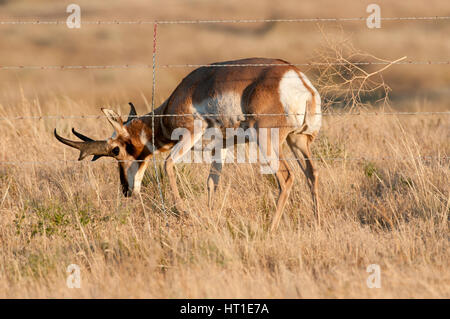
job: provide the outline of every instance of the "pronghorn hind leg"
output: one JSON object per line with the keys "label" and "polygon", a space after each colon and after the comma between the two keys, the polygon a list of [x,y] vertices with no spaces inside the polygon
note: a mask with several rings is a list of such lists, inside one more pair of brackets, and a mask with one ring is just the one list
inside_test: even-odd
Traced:
{"label": "pronghorn hind leg", "polygon": [[[282,131],[279,131],[278,141],[272,140],[272,133],[269,128],[270,136],[268,132],[264,139],[259,132],[258,137],[258,145],[262,156],[267,164],[270,165],[270,169],[277,179],[279,187],[279,195],[276,206],[276,210],[271,223],[270,230],[272,232],[277,229],[280,221],[294,181],[294,177],[289,164],[284,157],[282,146],[285,139],[286,133]],[[273,142],[278,142],[278,145],[274,145]],[[267,142],[271,145],[269,147]],[[266,137],[267,141],[264,141]]]}
{"label": "pronghorn hind leg", "polygon": [[[312,157],[310,149],[310,145],[312,140],[310,136],[303,134],[297,134],[293,133],[287,136],[287,142],[295,156],[299,165],[304,173],[308,181],[309,186],[311,190],[312,198],[314,207],[314,211],[318,222],[320,223],[319,196],[318,195],[318,173],[316,167],[312,161]],[[301,160],[303,156],[305,160],[303,165]]]}
{"label": "pronghorn hind leg", "polygon": [[[219,184],[222,169],[224,161],[226,156],[227,150],[228,149],[225,148],[221,149],[221,162],[215,161],[214,160],[211,164],[209,175],[207,180],[208,198],[208,206],[211,210],[213,208],[214,200],[215,193]],[[213,156],[215,155],[214,153]]]}
{"label": "pronghorn hind leg", "polygon": [[[280,191],[275,214],[272,220],[270,231],[274,231],[278,226],[282,216],[283,211],[290,193],[294,181],[294,177],[291,170],[290,166],[286,160],[281,159],[279,162],[279,168],[275,174],[278,181]],[[283,155],[280,151],[280,156],[283,157]]]}

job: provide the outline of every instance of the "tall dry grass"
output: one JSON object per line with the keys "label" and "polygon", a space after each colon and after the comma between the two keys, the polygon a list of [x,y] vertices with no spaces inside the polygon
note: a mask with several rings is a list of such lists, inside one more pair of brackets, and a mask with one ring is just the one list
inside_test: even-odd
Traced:
{"label": "tall dry grass", "polygon": [[[450,297],[448,222],[449,200],[449,162],[416,158],[420,156],[449,156],[449,120],[438,116],[363,116],[325,117],[323,129],[314,147],[315,156],[323,158],[318,164],[320,171],[320,196],[323,218],[322,226],[315,223],[308,189],[301,171],[296,168],[296,181],[279,230],[272,234],[266,230],[274,211],[277,189],[274,177],[259,174],[258,167],[247,164],[226,164],[216,207],[210,211],[206,205],[205,184],[208,168],[205,164],[179,164],[177,170],[182,195],[190,210],[190,218],[180,219],[170,214],[172,201],[166,179],[160,170],[167,214],[162,209],[153,169],[149,169],[145,177],[142,198],[125,199],[120,195],[116,165],[105,159],[92,164],[72,162],[76,157],[75,151],[61,146],[50,134],[54,125],[68,135],[70,126],[80,126],[100,137],[111,133],[106,120],[79,121],[23,120],[0,126],[1,160],[51,161],[68,159],[72,161],[2,166],[0,170],[0,244],[0,297],[231,297]],[[77,264],[81,267],[82,289],[68,289],[66,285],[68,264]],[[369,289],[366,285],[368,264],[380,264],[382,289]],[[54,101],[54,107],[81,111],[87,106],[73,101]],[[39,102],[23,100],[21,107],[29,113],[38,108]],[[331,156],[347,160],[330,160]],[[353,160],[362,156],[369,160]]]}
{"label": "tall dry grass", "polygon": [[[105,119],[28,119],[0,121],[0,162],[28,161],[24,164],[0,164],[0,297],[161,297],[322,298],[385,297],[450,298],[449,237],[449,147],[450,118],[444,115],[390,116],[325,116],[323,127],[313,149],[319,169],[322,225],[315,224],[309,192],[301,171],[295,166],[295,184],[278,232],[267,232],[277,196],[276,180],[260,173],[256,164],[225,165],[216,207],[212,210],[207,209],[205,186],[208,168],[205,164],[177,165],[177,171],[181,194],[191,212],[188,218],[180,219],[170,214],[172,202],[169,187],[160,162],[156,173],[150,166],[144,180],[141,198],[126,199],[121,196],[116,165],[104,158],[95,163],[75,162],[76,152],[58,143],[52,135],[53,127],[68,137],[72,126],[98,139],[110,136],[112,130]],[[128,101],[134,101],[139,114],[148,112],[151,88],[151,71],[143,69],[101,71],[0,71],[0,117],[99,114],[99,106],[124,109]],[[151,63],[151,27],[87,27],[73,32],[61,27],[1,26],[0,65],[119,64]],[[203,26],[166,26],[159,29],[157,62],[161,64],[203,63],[253,56],[279,57],[294,62],[310,61],[322,41],[316,24],[279,24],[262,36],[232,33]],[[85,18],[124,18],[171,19],[291,17],[361,16],[367,4],[357,1],[344,7],[331,0],[304,3],[298,1],[262,2],[257,6],[239,1],[191,2],[163,1],[110,1],[107,8],[102,1],[79,1]],[[357,47],[380,57],[392,60],[404,55],[413,60],[441,60],[448,56],[448,42],[442,41],[450,24],[422,22],[411,24],[385,22],[380,30],[369,30],[357,23],[346,23],[342,30],[351,35]],[[382,76],[392,88],[394,110],[415,111],[448,111],[448,72],[445,66],[390,67]],[[2,1],[2,16],[61,18],[66,5],[40,0],[30,9],[27,1]],[[406,4],[379,1],[385,16],[436,15],[448,15],[448,2],[436,1],[411,1]],[[163,101],[188,70],[159,68],[155,101]],[[382,289],[369,289],[366,284],[369,264],[380,264]],[[68,264],[81,266],[81,289],[69,289],[66,285]],[[155,174],[160,174],[165,207],[161,205]],[[326,31],[340,33],[342,28],[326,24]],[[442,161],[420,158],[426,156],[448,157]],[[307,68],[305,73],[315,80]]]}

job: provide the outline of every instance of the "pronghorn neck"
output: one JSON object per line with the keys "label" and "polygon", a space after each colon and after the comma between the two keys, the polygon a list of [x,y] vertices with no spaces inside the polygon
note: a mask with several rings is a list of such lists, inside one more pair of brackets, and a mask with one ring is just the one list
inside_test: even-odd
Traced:
{"label": "pronghorn neck", "polygon": [[168,150],[167,145],[171,143],[164,136],[161,118],[160,116],[151,117],[154,115],[162,115],[166,102],[163,103],[163,104],[154,110],[154,111],[137,118],[127,125],[127,129],[130,134],[133,144],[142,146],[143,151],[140,153],[147,154],[156,154],[162,151]]}

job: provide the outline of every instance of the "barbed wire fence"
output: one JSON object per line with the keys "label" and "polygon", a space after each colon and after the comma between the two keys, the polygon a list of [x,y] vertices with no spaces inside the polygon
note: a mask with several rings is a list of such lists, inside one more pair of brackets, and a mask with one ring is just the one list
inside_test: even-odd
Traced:
{"label": "barbed wire fence", "polygon": [[[386,112],[382,111],[378,112],[374,111],[375,112],[337,112],[315,113],[308,113],[308,115],[335,116],[371,116],[369,117],[378,116],[397,116],[420,115],[450,115],[450,111],[422,111],[410,112],[406,111],[390,112]],[[98,115],[42,115],[24,116],[0,117],[0,121],[26,120],[62,119],[64,120],[73,119],[98,119],[107,118],[107,116],[102,114]],[[142,118],[181,117],[197,117],[198,114],[187,113],[173,114],[156,114],[148,113],[150,114],[138,115],[129,115],[130,118]],[[226,114],[230,116],[280,116],[280,113],[266,113],[262,114],[258,113],[238,113],[234,114]],[[306,115],[306,113],[283,113],[282,116],[301,116]],[[202,113],[201,116],[214,117],[220,117],[221,115],[209,113]]]}
{"label": "barbed wire fence", "polygon": [[[347,161],[357,162],[378,161],[376,160],[385,161],[412,161],[417,160],[427,162],[437,161],[438,162],[444,162],[450,160],[450,156],[428,156],[406,156],[402,157],[382,156],[366,156],[354,157],[350,156],[346,157],[313,157],[306,159],[301,159],[305,161],[336,161],[340,162]],[[60,159],[62,160],[38,161],[2,161],[1,164],[10,165],[51,165],[59,163],[74,164],[89,164],[95,162],[74,160]],[[153,163],[155,162],[164,163],[165,159],[152,159],[148,160],[108,160],[102,162],[114,164],[121,162],[139,162],[137,163],[146,162]],[[296,161],[300,158],[292,157],[284,158],[280,157],[281,160],[290,161]],[[191,163],[195,165],[195,162]],[[224,163],[229,163],[225,161]]]}
{"label": "barbed wire fence", "polygon": [[[35,65],[22,65],[10,66],[0,65],[0,70],[72,70],[113,69],[123,69],[146,68],[153,69],[153,64],[137,64],[133,65],[127,64],[122,65],[45,65],[41,66]],[[171,64],[157,65],[158,68],[194,68],[205,67],[209,68],[236,67],[254,67],[277,66],[284,66],[287,64],[281,64],[271,63],[269,64]],[[407,61],[401,61],[393,63],[389,62],[356,62],[352,64],[359,66],[380,65],[388,65],[392,64],[399,65],[450,65],[450,61],[414,61],[411,60]],[[331,64],[327,63],[308,62],[310,63],[290,63],[291,66],[307,66],[311,67],[318,66],[327,66]],[[348,64],[341,62],[343,63],[333,63],[330,65],[339,66],[344,66]]]}
{"label": "barbed wire fence", "polygon": [[[345,17],[323,18],[316,17],[318,18],[304,18],[282,19],[229,19],[182,20],[125,20],[121,19],[105,20],[84,20],[80,23],[83,25],[132,25],[149,24],[151,25],[158,24],[162,25],[167,24],[209,24],[250,23],[294,23],[317,22],[339,22],[362,21],[366,21],[368,17]],[[14,17],[10,17],[0,21],[0,25],[66,25],[67,21],[65,19],[61,20],[55,19],[43,19],[28,17],[20,19]],[[407,17],[380,17],[380,21],[431,21],[450,20],[450,16],[411,16]]]}
{"label": "barbed wire fence", "polygon": [[[300,23],[321,22],[325,23],[359,21],[365,21],[367,17],[352,17],[348,18],[309,18],[287,19],[241,19],[219,20],[114,20],[83,20],[82,25],[90,26],[113,25],[153,25],[153,51],[151,64],[94,65],[0,65],[0,71],[29,70],[59,70],[63,71],[76,70],[90,70],[127,69],[146,68],[152,70],[152,96],[151,103],[152,113],[135,117],[152,117],[152,142],[155,146],[154,126],[156,117],[196,116],[192,114],[154,114],[156,85],[157,79],[156,74],[158,68],[212,68],[263,67],[281,65],[285,66],[286,64],[166,64],[156,65],[157,47],[157,36],[158,25],[189,24],[227,24],[250,23]],[[321,56],[324,62],[314,62],[295,63],[289,64],[296,67],[303,66],[314,68],[324,67],[325,71],[319,72],[318,84],[323,87],[318,90],[324,90],[338,92],[339,90],[350,94],[354,101],[361,102],[354,96],[359,96],[367,79],[375,73],[368,73],[361,68],[369,66],[380,66],[382,70],[394,65],[402,66],[419,65],[450,65],[450,60],[409,60],[405,57],[392,61],[381,60],[372,56],[359,53],[351,55],[352,59],[359,58],[371,58],[376,61],[352,61],[345,59],[341,51],[339,56],[331,59]],[[308,160],[358,161],[379,160],[397,160],[448,161],[450,156],[437,156],[381,157],[362,156],[358,157],[316,157]],[[350,112],[333,112],[329,110],[321,115],[328,116],[389,116],[450,115],[450,111],[436,112],[355,112],[351,108]],[[18,115],[20,116],[0,117],[0,121],[32,120],[59,119],[64,120],[73,119],[103,118],[107,115]],[[0,21],[0,25],[65,25],[67,20],[44,20],[36,18],[8,18]],[[421,21],[450,21],[450,16],[420,16],[418,17],[380,17],[382,21],[404,22]],[[343,70],[350,73],[355,77],[361,77],[363,84],[356,88],[352,80],[342,77],[343,83],[349,85],[343,89],[338,85],[329,85],[329,80],[336,75],[340,75]],[[39,161],[0,161],[0,165],[52,165],[56,163],[82,163],[76,160],[65,160]],[[162,210],[166,212],[161,184],[158,173],[157,163],[165,160],[157,160],[154,155],[151,160],[138,160],[138,162],[151,161],[153,164],[160,197]],[[376,88],[383,87],[387,93],[385,83],[375,83]],[[283,158],[288,161],[297,161],[299,158]],[[263,114],[263,116],[280,116],[280,114]],[[237,114],[241,116],[251,116],[256,114]],[[219,116],[216,114],[205,114],[209,116]],[[285,115],[305,115],[299,113]],[[112,160],[108,162],[114,163],[118,161]]]}

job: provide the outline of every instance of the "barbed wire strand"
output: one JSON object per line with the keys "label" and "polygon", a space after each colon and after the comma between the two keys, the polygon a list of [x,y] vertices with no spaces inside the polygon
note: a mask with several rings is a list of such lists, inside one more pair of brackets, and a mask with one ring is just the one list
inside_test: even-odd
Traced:
{"label": "barbed wire strand", "polygon": [[[358,157],[315,157],[307,159],[303,158],[279,158],[283,160],[290,161],[304,160],[307,161],[343,161],[341,162],[350,161],[375,161],[379,160],[384,161],[409,161],[414,160],[433,161],[443,161],[450,160],[450,156],[420,156],[398,157],[389,157],[391,156],[383,157],[362,156]],[[153,162],[154,160],[157,162],[165,162],[165,159],[135,160],[112,160],[104,162],[92,161],[83,161],[62,159],[60,160],[38,161],[0,161],[0,165],[51,165],[59,163],[74,164],[99,165],[105,163],[109,164],[110,163],[115,164],[119,162]],[[196,162],[192,161],[187,163],[182,160],[175,163],[178,164],[211,164],[207,162]],[[242,164],[238,162],[231,162],[225,161],[224,164]],[[246,162],[244,164],[256,164]]]}
{"label": "barbed wire strand", "polygon": [[[201,20],[121,20],[117,19],[109,20],[81,20],[81,25],[142,25],[149,24],[153,25],[156,23],[161,25],[168,24],[211,24],[248,23],[296,23],[319,22],[340,22],[363,21],[367,20],[367,17],[343,17],[323,18],[317,17],[315,18],[269,19],[223,19]],[[0,25],[63,25],[67,23],[67,19],[61,20],[48,20],[36,18],[22,18],[10,17],[11,21],[6,20],[0,20]],[[450,16],[419,16],[417,17],[380,17],[380,21],[418,21],[433,20],[437,21],[442,20],[450,20]],[[5,19],[9,18],[1,18]]]}
{"label": "barbed wire strand", "polygon": [[[339,62],[307,62],[303,63],[271,63],[263,64],[265,63],[255,64],[193,64],[167,64],[159,66],[165,68],[189,68],[208,67],[212,68],[217,67],[254,67],[277,66],[326,66],[330,65],[343,66],[349,65],[349,63]],[[433,64],[440,65],[450,64],[450,61],[415,61],[409,60],[411,61],[406,61],[390,62],[386,61],[370,62],[351,62],[351,64],[356,65],[364,66],[365,65],[429,65]]]}
{"label": "barbed wire strand", "polygon": [[[229,117],[256,116],[301,116],[306,115],[306,113],[264,113],[259,114],[255,113],[221,114],[204,113],[202,114],[198,113],[180,114],[156,114],[148,113],[150,114],[138,115],[129,115],[130,118],[145,118],[149,117],[153,118],[170,117],[221,117],[225,116]],[[450,115],[450,111],[426,111],[424,112],[357,112],[353,113],[349,112],[335,112],[315,113],[307,114],[309,115],[334,116],[392,116],[397,115],[401,116],[424,115]],[[28,120],[61,119],[65,120],[74,119],[98,119],[107,118],[107,115],[45,115],[27,116],[22,116],[0,117],[0,121],[5,120],[9,121],[16,120]]]}
{"label": "barbed wire strand", "polygon": [[[153,68],[153,65],[149,64],[123,64],[121,65],[8,65],[0,65],[0,70],[70,70],[117,69],[128,69],[149,68]],[[240,64],[167,64],[156,66],[160,68],[193,68],[206,67],[210,68],[233,67],[255,67],[278,66],[319,66],[330,65],[343,66],[348,65],[348,63],[338,62],[334,63],[330,62],[307,62],[303,63],[288,63],[282,64],[280,63]],[[368,65],[450,65],[450,61],[433,61],[429,60],[425,61],[411,61],[387,62],[352,62],[352,64],[361,66]]]}

